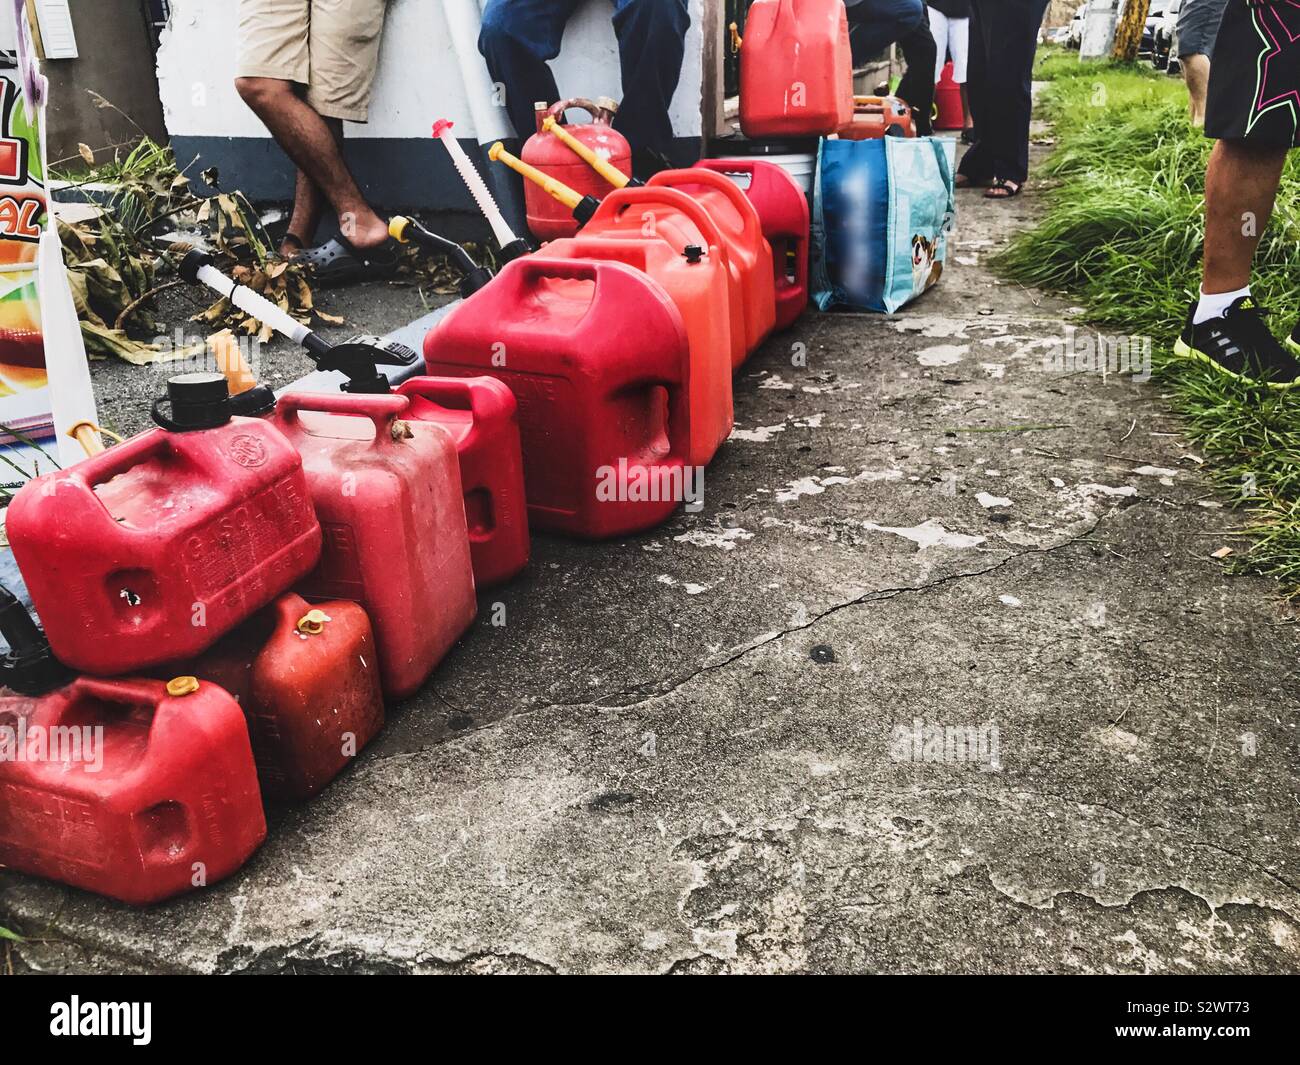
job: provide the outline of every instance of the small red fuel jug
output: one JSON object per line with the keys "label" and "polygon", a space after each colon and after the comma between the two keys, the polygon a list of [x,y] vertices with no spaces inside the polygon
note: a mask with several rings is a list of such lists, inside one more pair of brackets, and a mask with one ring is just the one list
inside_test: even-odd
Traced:
{"label": "small red fuel jug", "polygon": [[744,38],[740,50],[740,120],[743,133],[750,138],[796,135],[812,136],[830,134],[849,122],[852,116],[852,63],[846,10],[843,0],[754,0],[747,12]]}
{"label": "small red fuel jug", "polygon": [[740,278],[745,344],[751,354],[773,330],[775,322],[775,295],[772,251],[762,232],[761,222],[755,208],[736,185],[726,177],[706,169],[692,168],[662,171],[656,174],[646,183],[651,187],[665,187],[684,192],[700,203],[716,226],[726,245],[729,261]]}
{"label": "small red fuel jug", "polygon": [[409,400],[408,418],[437,423],[450,433],[457,449],[476,588],[482,588],[508,581],[526,566],[530,553],[530,546],[520,436],[515,396],[505,384],[491,377],[457,378],[418,377],[405,380],[396,391]]}
{"label": "small red fuel jug", "polygon": [[911,107],[897,97],[854,96],[854,114],[851,120],[837,131],[839,138],[855,140],[868,140],[890,135],[914,137],[916,133]]}
{"label": "small red fuel jug", "polygon": [[199,680],[215,683],[235,697],[246,719],[262,793],[267,799],[292,800],[307,798],[327,785],[383,727],[384,709],[372,627],[361,605],[339,600],[312,605],[295,593],[287,593],[268,608],[248,620],[187,666]]}
{"label": "small red fuel jug", "polygon": [[[536,133],[525,143],[521,154],[523,161],[578,192],[599,199],[611,190],[609,184],[558,138],[542,130],[542,123],[549,117],[560,119],[568,109],[586,110],[592,117],[592,122],[564,126],[567,132],[626,175],[631,176],[631,151],[627,140],[612,127],[613,105],[606,107],[583,98],[571,98],[549,106],[541,102],[536,109]],[[543,241],[574,235],[579,225],[569,210],[533,182],[524,182],[526,222],[534,236]]]}
{"label": "small red fuel jug", "polygon": [[953,130],[962,129],[964,125],[964,110],[961,94],[961,86],[953,79],[953,64],[950,59],[943,66],[940,79],[935,88],[935,115],[934,128],[940,130]]}
{"label": "small red fuel jug", "polygon": [[584,231],[576,237],[548,243],[544,253],[549,257],[620,262],[641,272],[662,288],[678,309],[687,335],[690,369],[687,384],[691,432],[687,447],[687,464],[694,466],[706,466],[730,435],[734,424],[730,337],[728,319],[716,311],[730,299],[728,280],[720,262],[709,255],[684,255],[667,240],[611,231],[589,235]]}
{"label": "small red fuel jug", "polygon": [[609,193],[583,228],[582,236],[616,236],[666,240],[678,254],[688,255],[693,247],[721,264],[728,281],[727,315],[732,369],[743,363],[747,356],[742,275],[739,266],[733,263],[727,249],[727,242],[713,220],[699,202],[679,190],[662,187],[629,187]]}
{"label": "small red fuel jug", "polygon": [[494,376],[510,386],[518,403],[529,517],[534,526],[596,540],[648,528],[668,519],[691,486],[685,458],[691,423],[686,390],[691,358],[680,314],[663,289],[644,275],[621,263],[550,258],[539,253],[507,263],[493,283],[468,298],[432,328],[425,340],[425,357],[431,375]]}
{"label": "small red fuel jug", "polygon": [[274,420],[302,457],[312,502],[321,521],[324,543],[320,564],[298,587],[309,598],[350,600],[362,604],[374,628],[383,692],[395,700],[414,694],[471,623],[477,608],[462,491],[455,448],[451,437],[439,424],[404,420],[410,401],[402,395],[298,393],[280,395]]}
{"label": "small red fuel jug", "polygon": [[215,883],[239,869],[266,837],[266,824],[248,733],[238,703],[218,686],[182,676],[169,682],[141,679],[79,679],[43,697],[0,697],[0,751],[9,748],[0,759],[0,865],[141,906]]}
{"label": "small red fuel jug", "polygon": [[165,428],[153,429],[67,469],[35,478],[19,491],[8,509],[7,528],[14,554],[56,656],[76,670],[99,674],[122,673],[196,654],[306,575],[320,558],[321,535],[297,452],[276,428],[262,420],[230,416],[226,380],[219,374],[197,373],[174,377],[167,386],[174,411]]}
{"label": "small red fuel jug", "polygon": [[810,214],[807,196],[794,178],[779,164],[749,158],[701,159],[694,166],[723,174],[736,181],[757,212],[772,253],[775,282],[775,329],[787,329],[804,311],[809,300],[808,261]]}

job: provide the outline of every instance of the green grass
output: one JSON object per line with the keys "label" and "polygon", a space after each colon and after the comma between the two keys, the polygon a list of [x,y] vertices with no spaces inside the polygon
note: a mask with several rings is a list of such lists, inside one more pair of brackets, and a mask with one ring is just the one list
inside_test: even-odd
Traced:
{"label": "green grass", "polygon": [[[1188,125],[1182,83],[1144,68],[1105,63],[1081,63],[1073,52],[1046,55],[1040,111],[1052,124],[1057,147],[1035,176],[1051,182],[1048,212],[1037,225],[1017,238],[998,258],[997,267],[1017,281],[1069,293],[1101,328],[1152,337],[1156,375],[1206,461],[1206,471],[1224,491],[1226,502],[1249,509],[1252,544],[1238,566],[1276,578],[1288,598],[1300,597],[1300,396],[1289,397],[1241,385],[1173,356],[1172,345],[1197,287],[1204,232],[1203,203],[1204,171],[1211,143]],[[1300,314],[1300,155],[1292,152],[1279,192],[1276,210],[1259,246],[1251,288],[1271,311],[1275,333],[1287,332]]]}

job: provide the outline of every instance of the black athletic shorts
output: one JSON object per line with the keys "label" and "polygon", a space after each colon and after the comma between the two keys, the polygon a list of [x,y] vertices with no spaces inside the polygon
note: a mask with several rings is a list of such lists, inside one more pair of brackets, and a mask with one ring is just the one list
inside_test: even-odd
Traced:
{"label": "black athletic shorts", "polygon": [[1300,0],[1228,0],[1214,46],[1208,91],[1205,131],[1208,137],[1286,148],[1300,146]]}

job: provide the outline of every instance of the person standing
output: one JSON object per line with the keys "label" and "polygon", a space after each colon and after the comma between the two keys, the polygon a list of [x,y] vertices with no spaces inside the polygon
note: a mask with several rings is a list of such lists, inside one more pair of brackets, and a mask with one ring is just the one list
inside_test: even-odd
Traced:
{"label": "person standing", "polygon": [[1205,183],[1205,234],[1200,294],[1189,308],[1187,322],[1175,345],[1175,354],[1204,363],[1230,377],[1263,383],[1274,389],[1288,389],[1300,382],[1300,322],[1283,345],[1274,337],[1250,291],[1251,267],[1259,239],[1271,215],[1288,151],[1300,146],[1300,7],[1288,0],[1228,0],[1214,43],[1206,103],[1205,135],[1217,141],[1210,156]]}
{"label": "person standing", "polygon": [[1029,134],[1032,106],[1032,72],[1039,31],[1049,0],[970,0],[972,16],[968,86],[976,140],[958,165],[958,187],[984,186],[986,198],[1007,199],[1019,194],[1027,178]]}
{"label": "person standing", "polygon": [[[298,169],[291,220],[279,252],[306,264],[321,283],[336,284],[364,277],[391,275],[399,258],[386,223],[367,202],[342,156],[343,121],[366,122],[388,0],[240,0],[236,89],[247,105],[256,113]],[[338,217],[339,236],[316,248],[307,247],[328,204]]]}
{"label": "person standing", "polygon": [[[686,0],[614,0],[613,27],[618,42],[623,97],[612,125],[627,138],[633,153],[633,170],[637,177],[646,178],[670,163],[675,140],[668,111],[679,80],[684,57],[684,38],[691,23]],[[482,19],[478,46],[493,80],[503,86],[505,106],[518,136],[524,140],[535,131],[535,102],[556,103],[560,94],[548,62],[559,56],[565,27],[582,0],[488,0]]]}
{"label": "person standing", "polygon": [[935,63],[935,43],[929,28],[925,4],[920,0],[845,0],[854,66],[859,66],[881,53],[891,44],[897,43],[907,67],[894,93],[911,107],[917,135],[929,135],[932,130],[931,115],[934,99],[934,83],[932,69]]}
{"label": "person standing", "polygon": [[1178,55],[1181,69],[1188,90],[1191,121],[1196,128],[1204,127],[1207,90],[1214,39],[1221,21],[1227,0],[1183,0],[1177,16],[1176,30]]}
{"label": "person standing", "polygon": [[953,66],[953,81],[959,86],[963,109],[962,141],[968,143],[973,139],[971,115],[967,89],[970,17],[971,13],[970,0],[927,0],[929,26],[936,45],[935,82],[939,83],[946,59],[951,59]]}

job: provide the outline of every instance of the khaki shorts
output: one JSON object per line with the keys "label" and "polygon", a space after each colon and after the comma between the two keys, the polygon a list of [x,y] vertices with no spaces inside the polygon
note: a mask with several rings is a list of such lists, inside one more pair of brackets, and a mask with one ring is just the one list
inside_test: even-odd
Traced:
{"label": "khaki shorts", "polygon": [[295,82],[307,86],[307,100],[321,116],[357,122],[366,122],[388,0],[240,0],[239,15],[237,76],[270,78]]}

